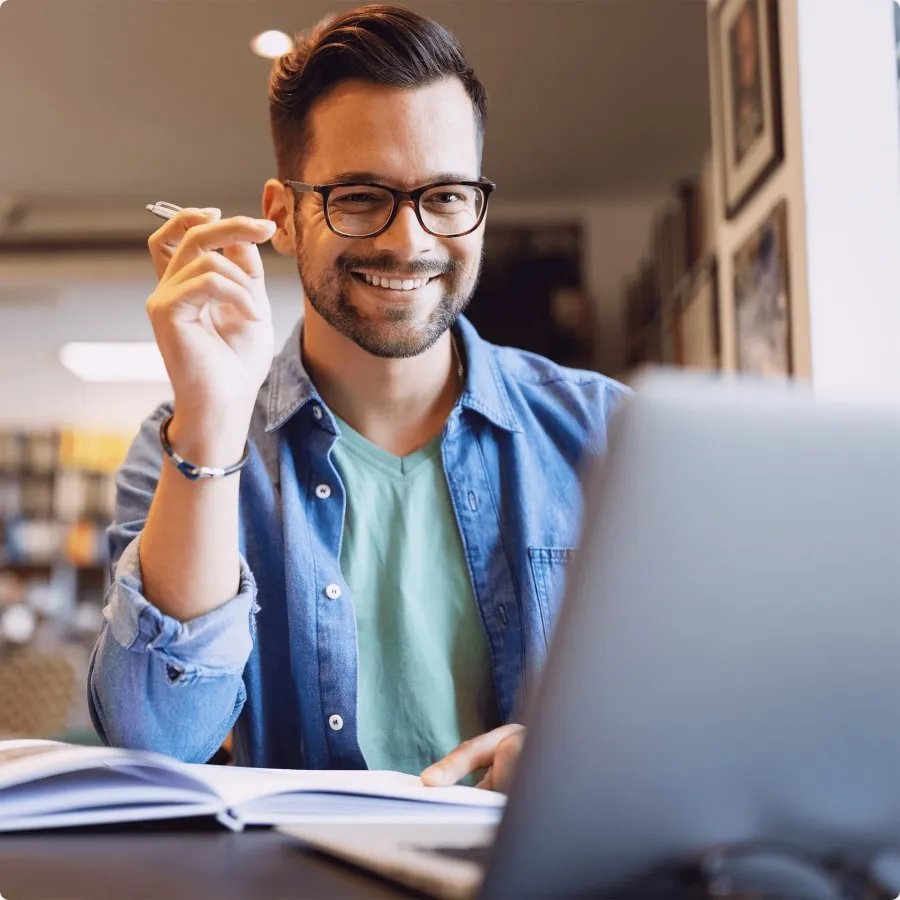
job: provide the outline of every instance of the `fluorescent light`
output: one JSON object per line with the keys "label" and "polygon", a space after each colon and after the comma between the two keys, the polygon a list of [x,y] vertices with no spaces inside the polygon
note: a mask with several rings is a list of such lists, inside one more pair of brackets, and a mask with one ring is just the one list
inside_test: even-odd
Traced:
{"label": "fluorescent light", "polygon": [[253,52],[262,57],[269,58],[276,58],[291,51],[294,47],[292,38],[284,32],[275,30],[270,30],[257,35],[251,40],[251,47]]}
{"label": "fluorescent light", "polygon": [[61,364],[83,380],[89,382],[169,382],[162,358],[156,344],[152,342],[130,342],[82,343],[67,343],[61,347],[59,356]]}

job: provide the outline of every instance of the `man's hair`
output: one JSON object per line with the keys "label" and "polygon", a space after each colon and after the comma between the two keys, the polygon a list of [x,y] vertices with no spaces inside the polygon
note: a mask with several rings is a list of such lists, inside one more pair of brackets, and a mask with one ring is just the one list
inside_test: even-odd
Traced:
{"label": "man's hair", "polygon": [[325,18],[311,30],[295,37],[295,50],[278,58],[273,66],[269,89],[270,122],[279,179],[297,178],[297,163],[310,148],[309,115],[312,105],[340,83],[353,78],[395,88],[421,88],[448,77],[456,77],[461,81],[474,107],[480,157],[483,143],[487,101],[485,89],[467,62],[456,38],[440,24],[399,6],[372,4]]}

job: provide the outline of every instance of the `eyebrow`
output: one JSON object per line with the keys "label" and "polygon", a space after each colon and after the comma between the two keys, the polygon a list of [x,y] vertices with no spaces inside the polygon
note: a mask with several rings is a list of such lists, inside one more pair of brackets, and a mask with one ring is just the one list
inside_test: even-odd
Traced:
{"label": "eyebrow", "polygon": [[[367,182],[390,186],[392,181],[381,173],[367,171],[349,171],[336,174],[322,184],[345,183],[363,183]],[[438,172],[431,174],[428,180],[420,184],[429,184],[441,182],[455,183],[469,181],[477,181],[477,176],[473,177],[469,174],[464,174],[457,172]]]}

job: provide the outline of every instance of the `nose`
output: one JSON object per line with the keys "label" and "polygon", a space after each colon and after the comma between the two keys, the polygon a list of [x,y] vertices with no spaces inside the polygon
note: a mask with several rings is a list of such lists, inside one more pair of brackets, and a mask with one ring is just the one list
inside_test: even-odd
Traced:
{"label": "nose", "polygon": [[407,200],[399,204],[395,217],[389,228],[373,240],[375,249],[390,253],[402,259],[411,259],[424,255],[434,248],[437,238],[424,230],[417,217],[412,201]]}

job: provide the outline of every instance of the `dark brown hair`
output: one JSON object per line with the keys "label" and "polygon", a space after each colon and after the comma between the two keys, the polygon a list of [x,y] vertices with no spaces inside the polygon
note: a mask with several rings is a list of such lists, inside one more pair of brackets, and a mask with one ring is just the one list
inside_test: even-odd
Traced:
{"label": "dark brown hair", "polygon": [[355,79],[396,88],[422,88],[447,77],[458,77],[474,105],[480,157],[483,144],[487,100],[484,88],[467,62],[455,37],[440,24],[399,6],[372,4],[325,18],[311,30],[295,37],[295,50],[276,59],[270,79],[269,94],[270,122],[279,179],[297,178],[296,164],[309,147],[308,116],[312,105],[342,81]]}

